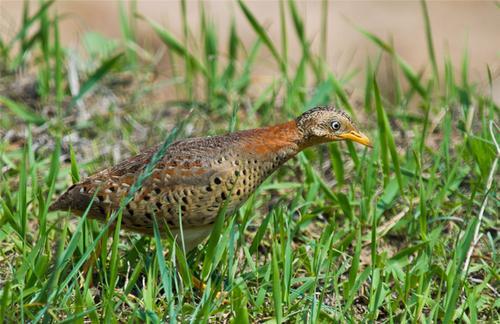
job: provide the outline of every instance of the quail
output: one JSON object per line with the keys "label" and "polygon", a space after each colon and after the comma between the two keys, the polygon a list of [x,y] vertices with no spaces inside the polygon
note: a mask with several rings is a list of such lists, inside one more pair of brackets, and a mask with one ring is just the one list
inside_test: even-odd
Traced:
{"label": "quail", "polygon": [[[295,119],[278,125],[235,132],[219,136],[193,138],[178,140],[169,146],[164,156],[156,165],[150,176],[135,194],[131,202],[124,207],[121,228],[145,234],[153,235],[153,215],[157,219],[160,231],[164,233],[167,226],[175,237],[182,228],[186,250],[191,250],[204,240],[210,233],[220,208],[226,204],[228,216],[240,207],[264,180],[287,161],[306,148],[323,143],[346,140],[354,141],[367,146],[371,146],[369,138],[359,131],[346,113],[330,106],[312,108]],[[92,175],[80,182],[73,185],[50,206],[50,210],[68,210],[77,215],[82,215],[91,203],[88,217],[104,221],[110,212],[119,208],[120,200],[125,197],[141,172],[149,162],[159,146],[155,146],[117,164]]]}

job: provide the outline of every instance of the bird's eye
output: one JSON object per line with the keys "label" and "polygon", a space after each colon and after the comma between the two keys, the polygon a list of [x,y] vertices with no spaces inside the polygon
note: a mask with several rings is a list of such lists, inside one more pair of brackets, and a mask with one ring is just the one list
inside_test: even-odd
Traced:
{"label": "bird's eye", "polygon": [[341,126],[340,122],[336,121],[334,121],[333,120],[332,125],[333,130],[337,131],[338,130],[339,130]]}

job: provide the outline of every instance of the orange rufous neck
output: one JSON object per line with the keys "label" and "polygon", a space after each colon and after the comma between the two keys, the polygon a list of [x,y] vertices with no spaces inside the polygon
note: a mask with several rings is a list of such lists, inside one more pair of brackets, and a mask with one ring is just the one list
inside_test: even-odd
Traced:
{"label": "orange rufous neck", "polygon": [[261,156],[267,156],[281,153],[285,153],[291,157],[301,151],[302,135],[298,128],[295,120],[293,120],[282,124],[245,131],[243,147],[245,150]]}

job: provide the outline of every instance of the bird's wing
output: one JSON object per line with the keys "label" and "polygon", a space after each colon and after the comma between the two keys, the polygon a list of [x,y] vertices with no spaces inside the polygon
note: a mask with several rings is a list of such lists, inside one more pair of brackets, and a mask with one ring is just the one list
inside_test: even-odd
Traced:
{"label": "bird's wing", "polygon": [[[123,221],[124,227],[143,232],[152,232],[152,218],[154,214],[160,222],[166,223],[172,228],[179,228],[179,212],[190,215],[190,217],[181,217],[183,226],[197,226],[209,223],[214,219],[221,201],[220,197],[214,197],[213,192],[219,192],[220,188],[213,188],[217,186],[228,186],[227,179],[231,179],[230,166],[228,161],[213,164],[210,159],[206,158],[207,153],[201,149],[193,150],[188,146],[182,151],[182,147],[174,146],[172,151],[168,150],[164,159],[158,163],[152,173],[143,183],[141,187],[135,194],[131,202],[124,207],[123,214]],[[79,183],[72,186],[51,206],[49,210],[70,210],[76,214],[82,215],[96,195],[88,214],[91,218],[105,220],[110,211],[118,209],[121,202],[128,194],[131,187],[152,157],[158,147],[154,147],[124,161],[115,166],[97,173]],[[197,156],[205,156],[198,160]],[[231,188],[221,188],[227,191]]]}

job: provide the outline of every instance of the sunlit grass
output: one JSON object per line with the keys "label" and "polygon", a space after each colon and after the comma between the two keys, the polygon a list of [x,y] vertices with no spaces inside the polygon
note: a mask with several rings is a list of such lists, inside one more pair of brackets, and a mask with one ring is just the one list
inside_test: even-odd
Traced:
{"label": "sunlit grass", "polygon": [[[89,68],[79,72],[78,87],[74,89],[73,55],[59,44],[59,19],[50,2],[44,1],[37,5],[27,2],[19,32],[10,39],[0,39],[0,86],[16,81],[16,72],[29,66],[35,71],[39,106],[0,92],[1,134],[14,129],[21,141],[10,135],[0,140],[0,317],[6,322],[83,321],[181,322],[220,321],[230,318],[237,323],[261,321],[348,322],[360,321],[407,322],[498,321],[498,203],[495,178],[499,153],[494,136],[498,137],[498,105],[491,100],[491,92],[469,80],[467,53],[458,68],[447,58],[435,57],[427,5],[422,4],[429,57],[428,71],[416,71],[395,50],[392,45],[371,32],[358,28],[398,68],[389,99],[382,95],[376,78],[383,68],[380,57],[368,59],[361,107],[348,96],[352,74],[336,75],[327,67],[325,48],[313,52],[296,2],[280,3],[280,43],[274,42],[246,2],[238,0],[237,5],[258,39],[246,49],[233,22],[228,39],[220,39],[215,18],[201,7],[201,34],[188,27],[186,3],[181,1],[183,35],[177,35],[136,11],[136,2],[117,4],[123,36],[111,50],[80,64]],[[48,206],[57,194],[84,175],[115,162],[113,154],[129,154],[150,141],[164,143],[156,158],[160,158],[174,138],[209,135],[286,121],[312,106],[334,104],[350,112],[374,143],[374,149],[361,148],[350,143],[332,144],[306,150],[267,180],[235,215],[219,215],[211,237],[196,252],[186,256],[182,244],[176,245],[170,234],[162,240],[156,223],[154,238],[120,232],[120,226],[111,227],[121,212],[113,213],[105,224],[63,213],[48,213]],[[144,77],[156,69],[158,59],[137,41],[136,20],[145,21],[168,49],[167,56],[174,68],[170,79],[150,82]],[[276,77],[257,98],[249,95],[254,69],[265,47],[276,63]],[[159,105],[154,99],[154,89],[176,91],[178,100]],[[292,41],[298,41],[302,56],[296,67],[289,63],[287,51]],[[138,81],[119,100],[121,76],[128,74]],[[193,287],[192,276],[207,284],[203,293]],[[138,189],[155,162],[154,158],[133,188]],[[327,19],[322,17],[322,40],[327,39]],[[95,110],[94,98],[109,105]],[[95,258],[91,270],[83,271],[86,261]],[[285,20],[291,20],[295,29],[285,30]],[[100,243],[105,247],[98,256],[93,254]],[[491,87],[492,72],[484,70]],[[167,114],[168,123],[157,122]]]}

